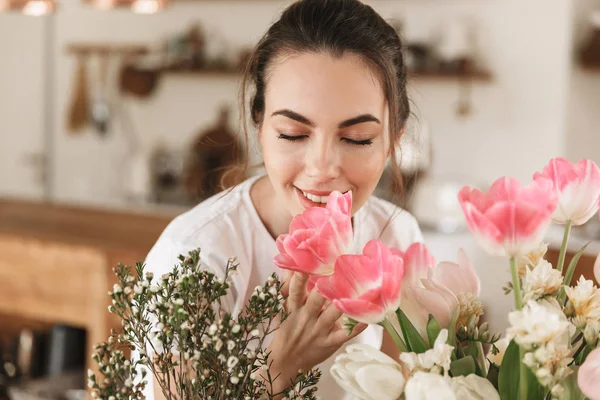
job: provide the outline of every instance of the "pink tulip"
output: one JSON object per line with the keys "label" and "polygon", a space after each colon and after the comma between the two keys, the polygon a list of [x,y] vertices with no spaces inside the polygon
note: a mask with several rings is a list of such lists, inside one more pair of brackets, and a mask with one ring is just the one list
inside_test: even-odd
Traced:
{"label": "pink tulip", "polygon": [[556,158],[551,160],[541,173],[539,172],[534,175],[534,180],[543,179],[549,179],[553,182],[555,191],[559,199],[557,208],[554,212],[553,217],[554,222],[564,224],[569,221],[576,226],[586,223],[599,209],[600,191],[600,169],[592,160],[581,160],[576,165],[563,158]]}
{"label": "pink tulip", "polygon": [[351,218],[352,192],[344,194],[336,191],[331,193],[326,207],[313,207],[294,217],[289,228],[289,233],[279,236],[276,242],[279,253],[274,259],[274,263],[281,268],[292,270],[312,275],[328,276],[333,273],[336,259],[347,252],[351,244],[353,236]]}
{"label": "pink tulip", "polygon": [[450,290],[456,295],[460,293],[472,293],[479,296],[480,292],[480,280],[472,266],[465,251],[461,248],[458,252],[458,256],[457,263],[449,262],[440,262],[433,273],[433,280],[438,283],[442,284]]}
{"label": "pink tulip", "polygon": [[403,281],[404,286],[408,285],[413,286],[419,284],[421,279],[427,277],[428,271],[435,266],[435,260],[423,243],[416,242],[410,245],[407,250],[403,252],[397,249],[392,249],[392,253],[403,258],[404,262],[405,270]]}
{"label": "pink tulip", "polygon": [[338,258],[335,264],[335,273],[331,276],[319,279],[315,285],[322,296],[330,300],[338,309],[349,317],[363,323],[378,323],[384,320],[387,313],[395,311],[400,306],[401,288],[404,272],[404,263],[401,257],[395,255],[380,240],[371,240],[365,245],[362,255],[343,255]]}
{"label": "pink tulip", "polygon": [[468,227],[485,250],[492,255],[500,255],[517,256],[525,254],[538,248],[548,229],[552,215],[557,206],[558,198],[553,189],[552,181],[545,179],[539,179],[526,186],[522,186],[517,180],[507,177],[496,180],[487,193],[464,186],[459,193],[459,201],[465,215]]}
{"label": "pink tulip", "polygon": [[[433,315],[442,328],[448,328],[454,311],[458,304],[457,296],[461,293],[472,293],[479,296],[480,288],[480,282],[464,250],[460,249],[458,255],[458,263],[446,262],[441,262],[434,269],[435,261],[423,245],[418,254],[422,255],[418,258],[404,259],[406,270],[416,270],[425,271],[426,275],[417,282],[404,279],[401,308],[422,336],[426,338],[426,330],[429,314]],[[410,247],[417,247],[416,243]]]}
{"label": "pink tulip", "polygon": [[579,369],[577,379],[578,385],[583,394],[591,400],[600,400],[600,348],[598,348],[588,354],[585,361]]}

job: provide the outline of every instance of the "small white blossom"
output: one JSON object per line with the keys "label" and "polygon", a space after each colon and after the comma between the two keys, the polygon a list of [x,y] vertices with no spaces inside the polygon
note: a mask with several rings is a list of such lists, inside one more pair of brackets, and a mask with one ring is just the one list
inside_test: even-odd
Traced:
{"label": "small white blossom", "polygon": [[228,360],[227,361],[227,365],[230,370],[232,369],[238,364],[239,360],[238,358],[234,356],[230,356]]}
{"label": "small white blossom", "polygon": [[132,387],[133,385],[133,380],[132,382],[131,378],[127,378],[124,383],[126,387]]}
{"label": "small white blossom", "polygon": [[234,376],[230,378],[231,383],[235,385],[238,383],[239,383],[239,378],[238,378]]}
{"label": "small white blossom", "polygon": [[215,343],[215,349],[216,351],[220,351],[220,349],[221,349],[223,345],[223,341],[221,339],[217,339],[217,341]]}
{"label": "small white blossom", "polygon": [[184,304],[184,300],[182,298],[179,298],[175,299],[173,303],[177,305],[182,306]]}
{"label": "small white blossom", "polygon": [[552,264],[545,260],[541,260],[533,269],[527,269],[523,286],[523,298],[525,302],[532,300],[537,300],[545,296],[556,293],[562,285],[562,276],[561,272],[553,268]]}
{"label": "small white blossom", "polygon": [[250,332],[251,337],[258,337],[259,335],[260,334],[258,329],[255,329]]}
{"label": "small white blossom", "polygon": [[122,289],[119,284],[114,284],[113,288],[113,292],[116,294],[122,292]]}
{"label": "small white blossom", "polygon": [[230,340],[229,339],[227,346],[228,350],[231,351],[235,348],[236,345],[234,341]]}
{"label": "small white blossom", "polygon": [[585,317],[591,319],[600,319],[600,291],[594,284],[593,280],[587,280],[582,276],[581,276],[575,288],[571,287],[565,287],[565,290],[568,297],[573,306],[576,315]]}
{"label": "small white blossom", "polygon": [[151,280],[153,279],[154,275],[152,272],[146,272],[145,277],[146,275],[146,279]]}
{"label": "small white blossom", "polygon": [[213,324],[209,327],[209,331],[208,331],[210,335],[214,335],[217,331],[218,329],[216,325],[214,324]]}
{"label": "small white blossom", "polygon": [[237,324],[233,326],[232,331],[233,333],[237,333],[239,332],[241,328],[239,324]]}
{"label": "small white blossom", "polygon": [[406,352],[400,354],[400,360],[408,371],[411,374],[417,371],[422,371],[440,373],[442,368],[447,372],[449,370],[453,346],[446,344],[448,336],[448,329],[442,329],[435,341],[433,348],[426,351],[426,352],[419,354]]}
{"label": "small white blossom", "polygon": [[526,349],[557,340],[568,341],[570,336],[570,331],[573,326],[566,318],[555,299],[554,302],[546,301],[537,302],[533,301],[529,301],[520,311],[514,311],[509,313],[509,321],[511,326],[507,330],[507,336],[509,340],[515,339],[515,341]]}
{"label": "small white blossom", "polygon": [[189,329],[189,326],[188,321],[184,321],[181,325],[180,328],[181,330],[185,330]]}

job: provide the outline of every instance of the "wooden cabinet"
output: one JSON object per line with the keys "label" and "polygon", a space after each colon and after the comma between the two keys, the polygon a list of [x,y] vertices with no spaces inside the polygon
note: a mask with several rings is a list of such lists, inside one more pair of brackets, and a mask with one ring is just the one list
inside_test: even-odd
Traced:
{"label": "wooden cabinet", "polygon": [[[593,271],[594,264],[596,259],[596,255],[584,254],[580,258],[572,279],[571,284],[575,284],[582,274],[587,279],[594,280],[598,284],[595,279]],[[560,248],[549,248],[546,254],[545,259],[550,262],[553,266],[557,266],[560,250]],[[567,251],[564,264],[564,270],[566,270],[575,253]]]}
{"label": "wooden cabinet", "polygon": [[[136,261],[143,261],[151,247],[175,213],[160,216],[138,213],[117,212],[12,201],[0,201],[0,330],[6,325],[22,319],[47,323],[62,323],[87,329],[87,359],[91,368],[91,356],[94,344],[106,340],[112,328],[120,328],[120,321],[107,311],[111,301],[107,293],[117,281],[112,269],[119,263],[134,265]],[[4,328],[14,330],[15,326]]]}

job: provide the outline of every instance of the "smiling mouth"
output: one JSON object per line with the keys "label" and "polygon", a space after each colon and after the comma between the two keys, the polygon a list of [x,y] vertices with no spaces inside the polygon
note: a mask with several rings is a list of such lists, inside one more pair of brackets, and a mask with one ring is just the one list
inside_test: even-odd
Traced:
{"label": "smiling mouth", "polygon": [[[301,193],[304,197],[310,200],[315,203],[324,204],[326,204],[329,198],[330,194],[324,195],[317,195],[309,193],[297,188]],[[343,194],[347,193],[349,191],[344,191]]]}

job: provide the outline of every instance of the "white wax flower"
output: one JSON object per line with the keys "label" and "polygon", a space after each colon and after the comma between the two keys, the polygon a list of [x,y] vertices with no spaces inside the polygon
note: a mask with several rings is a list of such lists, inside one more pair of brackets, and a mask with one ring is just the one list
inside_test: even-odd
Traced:
{"label": "white wax flower", "polygon": [[553,268],[552,264],[545,260],[541,260],[533,269],[527,269],[523,286],[523,301],[537,300],[544,296],[553,294],[559,290],[562,285],[562,277],[561,272]]}
{"label": "white wax flower", "polygon": [[586,280],[582,275],[577,283],[577,287],[565,287],[566,293],[574,308],[576,315],[591,319],[600,319],[600,291],[594,284],[593,280]]}
{"label": "white wax flower", "polygon": [[509,321],[511,326],[507,330],[507,336],[509,340],[515,339],[515,341],[526,349],[557,340],[563,341],[566,334],[568,339],[568,334],[573,325],[566,318],[556,301],[542,301],[538,302],[530,301],[519,311],[514,311],[509,313]]}

